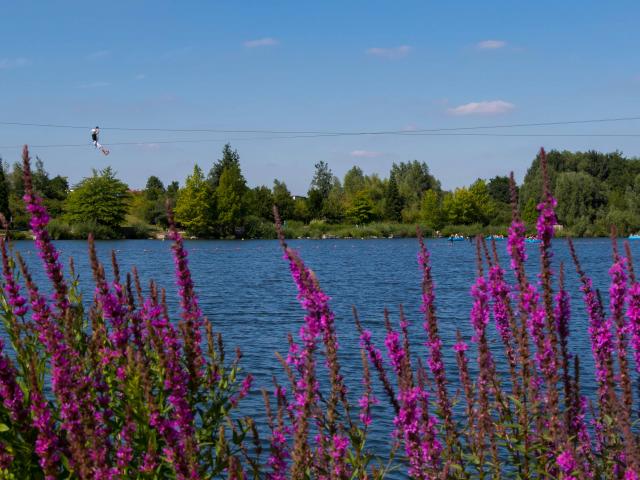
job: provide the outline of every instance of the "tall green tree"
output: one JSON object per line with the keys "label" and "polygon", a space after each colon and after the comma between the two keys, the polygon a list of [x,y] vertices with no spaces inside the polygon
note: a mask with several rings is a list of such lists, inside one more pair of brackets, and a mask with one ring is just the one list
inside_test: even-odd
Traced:
{"label": "tall green tree", "polygon": [[276,179],[273,186],[273,201],[278,210],[280,215],[283,220],[288,220],[293,218],[295,204],[291,194],[287,187],[285,182],[281,182]]}
{"label": "tall green tree", "polygon": [[156,176],[152,175],[148,179],[146,183],[145,190],[145,196],[148,200],[153,201],[161,200],[164,196],[166,192],[163,182]]}
{"label": "tall green tree", "polygon": [[345,174],[343,182],[343,186],[346,197],[348,201],[354,197],[360,192],[365,189],[366,183],[366,179],[364,174],[362,170],[358,166],[354,166],[349,170]]}
{"label": "tall green tree", "polygon": [[374,216],[373,209],[373,203],[364,191],[359,191],[351,203],[350,207],[345,212],[347,218],[352,222],[356,224],[365,224],[371,222]]}
{"label": "tall green tree", "polygon": [[207,179],[214,191],[218,186],[222,175],[225,169],[233,167],[240,169],[240,157],[237,150],[232,149],[230,144],[228,143],[224,145],[222,152],[222,157],[216,162],[214,164],[210,171]]}
{"label": "tall green tree", "polygon": [[91,177],[85,178],[75,186],[74,190],[69,194],[64,205],[67,219],[72,223],[79,223],[94,222],[99,225],[115,229],[119,228],[124,221],[128,210],[127,202],[129,198],[128,187],[125,183],[116,178],[115,172],[109,166],[99,171],[94,169]]}
{"label": "tall green tree", "polygon": [[311,184],[311,189],[314,189],[320,192],[321,196],[326,199],[334,184],[334,177],[332,172],[327,163],[323,161],[321,161],[315,164],[315,172]]}
{"label": "tall green tree", "polygon": [[218,227],[221,235],[226,236],[234,234],[237,227],[241,227],[245,210],[243,201],[246,190],[246,182],[240,170],[239,165],[230,165],[224,169],[220,178],[219,184],[215,192],[216,200],[218,211]]}
{"label": "tall green tree", "polygon": [[385,196],[385,217],[389,220],[397,222],[401,221],[401,217],[403,206],[403,202],[399,192],[396,180],[393,172],[390,176],[387,186]]}
{"label": "tall green tree", "polygon": [[200,167],[196,164],[191,175],[187,177],[184,188],[180,189],[178,193],[175,209],[175,217],[177,222],[186,229],[188,233],[198,236],[205,236],[210,235],[213,226],[215,210],[214,196],[210,184],[206,181],[203,173]]}
{"label": "tall green tree", "polygon": [[400,162],[399,164],[393,163],[390,174],[394,176],[398,186],[399,193],[403,201],[405,207],[419,207],[419,203],[422,197],[423,192],[430,189],[440,190],[440,184],[430,172],[428,165],[424,162],[414,160],[410,162]]}
{"label": "tall green tree", "polygon": [[421,203],[420,215],[423,222],[427,224],[430,228],[438,229],[442,227],[442,210],[438,193],[434,190],[427,190],[423,195]]}

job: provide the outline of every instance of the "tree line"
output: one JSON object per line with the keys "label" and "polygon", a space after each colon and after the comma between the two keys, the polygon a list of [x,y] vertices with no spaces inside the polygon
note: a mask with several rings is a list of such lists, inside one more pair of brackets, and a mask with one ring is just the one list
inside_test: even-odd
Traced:
{"label": "tree line", "polygon": [[[276,179],[271,186],[249,187],[242,172],[239,153],[227,143],[219,159],[205,172],[197,163],[182,185],[176,180],[166,185],[156,176],[150,176],[143,191],[131,191],[110,167],[95,171],[72,187],[65,176],[52,176],[45,170],[43,161],[37,157],[33,177],[34,188],[42,196],[53,219],[51,231],[54,238],[84,238],[92,231],[98,238],[147,237],[153,228],[162,229],[167,227],[166,202],[173,205],[178,226],[193,236],[207,238],[270,238],[274,236],[272,207],[276,205],[285,224],[334,226],[343,224],[363,226],[377,222],[392,224],[419,224],[433,231],[460,228],[479,232],[487,228],[506,230],[511,213],[509,183],[507,176],[478,179],[470,185],[446,191],[426,163],[417,160],[394,163],[385,179],[375,174],[365,174],[360,167],[354,166],[340,179],[325,161],[318,162],[305,196],[292,195],[284,181]],[[548,164],[551,189],[558,202],[558,218],[568,232],[578,236],[606,235],[613,223],[624,233],[633,232],[640,228],[640,159],[626,158],[620,153],[549,151]],[[0,162],[0,211],[15,230],[27,230],[27,216],[21,200],[24,191],[21,165]],[[518,189],[524,220],[532,226],[537,215],[536,206],[541,195],[540,161],[535,157]]]}

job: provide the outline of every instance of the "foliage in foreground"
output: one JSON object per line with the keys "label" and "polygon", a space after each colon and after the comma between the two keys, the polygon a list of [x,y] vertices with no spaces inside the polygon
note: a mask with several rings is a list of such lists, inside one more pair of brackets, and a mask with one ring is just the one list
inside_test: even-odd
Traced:
{"label": "foliage in foreground", "polygon": [[[239,382],[239,355],[227,366],[221,335],[215,335],[198,306],[181,237],[172,229],[181,318],[175,324],[170,318],[164,295],[152,282],[145,296],[134,272],[122,283],[114,255],[114,278],[110,283],[90,241],[89,250],[96,285],[92,307],[85,313],[71,266],[71,280],[66,280],[47,231],[48,215],[32,189],[28,151],[24,149],[25,201],[40,256],[54,289],[50,299],[40,293],[20,256],[16,254],[21,281],[5,240],[1,244],[4,275],[2,313],[13,352],[0,354],[0,478],[198,479],[219,478],[317,479],[383,478],[397,469],[416,479],[477,478],[638,478],[640,462],[633,410],[632,368],[640,370],[640,286],[634,275],[629,249],[621,256],[614,241],[608,313],[570,244],[587,311],[597,386],[595,399],[582,396],[578,359],[568,351],[570,308],[562,264],[559,269],[558,291],[554,293],[551,244],[554,230],[556,201],[549,192],[544,151],[540,155],[544,182],[537,225],[541,265],[538,283],[532,283],[525,271],[525,228],[516,208],[515,185],[511,182],[514,211],[507,245],[514,282],[510,283],[494,249],[477,239],[478,273],[471,291],[473,302],[470,319],[474,334],[471,346],[461,339],[446,348],[439,335],[429,253],[420,237],[418,263],[423,273],[422,302],[427,358],[423,361],[412,354],[408,320],[401,311],[398,327],[386,316],[386,359],[354,312],[361,339],[362,385],[347,386],[341,370],[334,315],[315,275],[286,243],[281,229],[280,239],[305,315],[297,340],[290,336],[288,356],[280,359],[289,385],[275,384],[274,393],[263,392],[267,425],[259,425],[232,412],[251,389],[251,375]],[[395,418],[387,458],[370,450],[367,443],[377,403]],[[455,394],[443,366],[447,351],[457,359],[460,389]],[[504,348],[499,352],[489,348],[491,318]],[[379,381],[383,398],[374,397],[373,380]],[[348,389],[364,392],[355,404]],[[502,360],[508,367],[504,373],[497,366]],[[268,432],[268,439],[258,439],[258,432]]]}

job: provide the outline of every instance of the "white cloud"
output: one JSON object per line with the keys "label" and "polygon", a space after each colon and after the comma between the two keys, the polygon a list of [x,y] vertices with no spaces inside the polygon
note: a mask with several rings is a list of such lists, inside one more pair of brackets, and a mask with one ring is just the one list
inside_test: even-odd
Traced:
{"label": "white cloud", "polygon": [[96,60],[109,56],[111,52],[108,50],[99,50],[88,54],[86,58],[89,60]]}
{"label": "white cloud", "polygon": [[110,84],[109,82],[101,81],[94,81],[96,82],[92,82],[79,85],[79,88],[87,89],[94,88],[100,88],[109,86]]}
{"label": "white cloud", "polygon": [[249,40],[244,42],[243,45],[248,48],[265,47],[278,45],[280,43],[278,40],[271,37],[259,38],[261,39]]}
{"label": "white cloud", "polygon": [[461,116],[466,115],[491,115],[507,113],[515,108],[515,104],[501,100],[495,100],[489,101],[472,102],[448,109],[448,112],[453,115],[457,115]]}
{"label": "white cloud", "polygon": [[477,49],[487,50],[491,50],[500,49],[506,47],[507,43],[507,42],[500,40],[485,40],[476,44]]}
{"label": "white cloud", "polygon": [[364,150],[355,150],[350,153],[351,157],[362,158],[374,158],[379,157],[383,155],[381,152]]}
{"label": "white cloud", "polygon": [[31,64],[31,63],[28,59],[21,57],[17,58],[4,58],[0,59],[0,70],[4,70],[18,68],[27,66]]}
{"label": "white cloud", "polygon": [[397,59],[405,57],[409,54],[412,49],[413,48],[407,45],[402,45],[402,46],[387,48],[382,48],[376,47],[367,49],[366,52],[369,55],[375,56],[388,59]]}

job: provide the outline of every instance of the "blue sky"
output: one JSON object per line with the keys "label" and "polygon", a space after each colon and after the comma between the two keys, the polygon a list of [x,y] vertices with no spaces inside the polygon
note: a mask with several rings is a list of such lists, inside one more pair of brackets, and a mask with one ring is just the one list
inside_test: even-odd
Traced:
{"label": "blue sky", "polygon": [[[353,131],[404,130],[640,116],[640,66],[638,61],[640,4],[636,2],[380,1],[266,2],[179,1],[2,2],[0,38],[0,121],[90,126],[101,125],[103,143],[137,142],[141,144],[112,146],[109,158],[91,149],[88,130],[0,126],[0,156],[11,163],[19,157],[16,145],[87,144],[86,148],[33,148],[51,173],[67,175],[72,183],[109,164],[134,188],[142,187],[149,175],[182,182],[196,161],[207,171],[227,140],[238,150],[249,185],[271,184],[274,178],[284,179],[293,193],[305,193],[317,161],[325,160],[339,177],[353,165],[386,176],[393,161],[425,160],[447,189],[513,170],[520,179],[538,148],[620,150],[628,156],[640,155],[640,137],[544,137],[380,136],[256,139],[256,135],[204,133],[122,132],[106,127],[300,131]],[[504,133],[638,133],[640,121],[512,129]],[[174,140],[212,140],[207,143],[157,143]]]}

